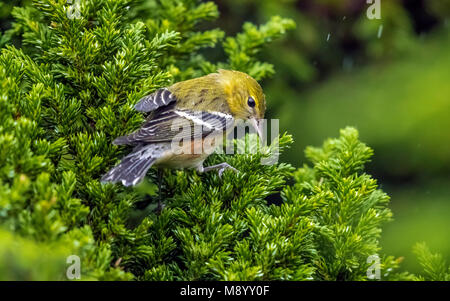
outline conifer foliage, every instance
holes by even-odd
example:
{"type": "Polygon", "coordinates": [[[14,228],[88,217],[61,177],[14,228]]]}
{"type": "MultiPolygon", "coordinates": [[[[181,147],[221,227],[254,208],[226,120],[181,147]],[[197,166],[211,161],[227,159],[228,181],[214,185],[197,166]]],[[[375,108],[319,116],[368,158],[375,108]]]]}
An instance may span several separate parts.
{"type": "MultiPolygon", "coordinates": [[[[356,129],[348,128],[342,131],[340,138],[328,140],[322,148],[307,148],[307,154],[313,165],[296,170],[288,164],[261,165],[261,159],[279,151],[270,145],[257,154],[213,155],[207,160],[209,164],[226,161],[239,170],[238,174],[226,172],[222,178],[213,173],[201,175],[191,170],[165,172],[162,189],[165,208],[159,213],[153,211],[157,197],[152,170],[145,184],[136,188],[125,188],[120,185],[101,184],[98,179],[130,149],[112,145],[112,139],[137,129],[144,117],[133,109],[134,104],[143,96],[169,84],[225,68],[241,70],[259,79],[273,75],[273,65],[258,60],[257,55],[261,48],[294,27],[292,20],[275,17],[259,27],[247,22],[235,37],[226,37],[220,29],[198,31],[199,24],[219,17],[215,3],[192,0],[145,1],[115,0],[93,0],[75,1],[40,0],[27,7],[15,7],[13,28],[1,36],[0,73],[0,252],[0,279],[41,280],[66,280],[67,257],[74,254],[80,258],[82,280],[342,280],[367,279],[368,256],[379,254],[380,225],[392,217],[387,205],[389,199],[377,186],[376,181],[364,172],[364,164],[372,155],[372,150],[359,141],[356,129]],[[227,59],[223,62],[208,62],[203,55],[211,47],[222,49],[227,59]],[[20,49],[6,43],[13,36],[21,37],[20,49]],[[268,197],[281,194],[281,201],[269,205],[268,197]],[[293,186],[286,185],[289,179],[296,180],[293,186]]],[[[381,256],[382,277],[392,277],[392,269],[398,267],[397,259],[381,256]]],[[[292,145],[292,138],[286,134],[276,139],[281,150],[292,145]]],[[[235,142],[237,149],[243,149],[252,135],[235,142]]]]}

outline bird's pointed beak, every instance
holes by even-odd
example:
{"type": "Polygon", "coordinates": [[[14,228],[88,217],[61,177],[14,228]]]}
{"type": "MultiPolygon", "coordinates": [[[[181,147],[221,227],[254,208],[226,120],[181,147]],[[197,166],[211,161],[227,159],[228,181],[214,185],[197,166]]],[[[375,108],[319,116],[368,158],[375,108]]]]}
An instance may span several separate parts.
{"type": "Polygon", "coordinates": [[[262,143],[263,139],[263,134],[260,122],[261,121],[255,118],[251,118],[250,120],[252,124],[252,125],[256,131],[262,143]]]}

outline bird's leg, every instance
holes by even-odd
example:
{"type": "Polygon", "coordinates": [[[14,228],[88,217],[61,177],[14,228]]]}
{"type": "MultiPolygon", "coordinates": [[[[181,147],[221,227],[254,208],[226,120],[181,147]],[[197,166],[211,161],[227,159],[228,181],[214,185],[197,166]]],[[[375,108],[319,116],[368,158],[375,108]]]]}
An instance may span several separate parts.
{"type": "Polygon", "coordinates": [[[163,169],[160,168],[159,167],[157,172],[158,174],[158,186],[159,190],[158,201],[157,212],[161,212],[162,211],[164,207],[162,203],[162,187],[163,173],[164,173],[163,169]]]}
{"type": "Polygon", "coordinates": [[[227,163],[225,162],[215,165],[206,167],[201,166],[196,169],[201,173],[208,172],[212,170],[218,170],[218,174],[220,178],[226,169],[230,169],[234,171],[234,172],[238,172],[239,171],[227,163]]]}

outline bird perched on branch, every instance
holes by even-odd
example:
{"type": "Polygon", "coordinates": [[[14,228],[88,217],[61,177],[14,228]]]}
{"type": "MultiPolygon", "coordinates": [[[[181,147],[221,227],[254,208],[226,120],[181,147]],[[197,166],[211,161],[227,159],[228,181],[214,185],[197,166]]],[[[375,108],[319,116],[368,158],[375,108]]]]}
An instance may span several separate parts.
{"type": "Polygon", "coordinates": [[[151,165],[163,168],[195,168],[200,172],[206,172],[212,170],[218,170],[220,176],[227,168],[235,169],[228,164],[223,163],[203,168],[203,162],[223,140],[224,135],[233,130],[238,120],[250,121],[261,138],[262,134],[259,125],[264,116],[266,106],[265,99],[262,89],[255,79],[244,73],[238,71],[218,70],[218,72],[201,77],[176,83],[169,87],[160,89],[153,93],[144,97],[135,105],[135,109],[149,114],[141,128],[127,136],[119,137],[112,142],[117,145],[125,144],[134,146],[132,152],[123,158],[120,163],[102,177],[101,182],[120,182],[125,186],[135,185],[142,181],[151,165]]]}

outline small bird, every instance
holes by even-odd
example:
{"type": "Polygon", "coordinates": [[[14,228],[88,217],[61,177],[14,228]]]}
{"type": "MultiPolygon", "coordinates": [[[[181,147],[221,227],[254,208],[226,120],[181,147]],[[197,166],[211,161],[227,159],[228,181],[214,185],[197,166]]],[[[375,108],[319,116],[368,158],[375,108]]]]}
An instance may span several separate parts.
{"type": "Polygon", "coordinates": [[[142,98],[135,106],[135,110],[149,114],[142,126],[136,131],[128,135],[116,138],[112,143],[118,145],[134,145],[132,152],[123,158],[120,163],[103,176],[101,181],[115,183],[120,182],[125,186],[134,186],[141,182],[152,165],[161,168],[195,168],[200,172],[206,172],[212,170],[218,170],[220,177],[226,169],[236,170],[226,162],[208,167],[203,167],[204,160],[211,154],[213,149],[223,143],[223,139],[236,125],[239,120],[249,121],[262,139],[260,123],[264,116],[266,105],[263,90],[256,80],[243,72],[219,69],[217,73],[212,73],[205,76],[176,83],[168,87],[159,89],[153,93],[142,98]],[[173,141],[185,142],[178,150],[175,146],[180,146],[173,141]],[[205,143],[206,139],[213,142],[205,143]]]}

